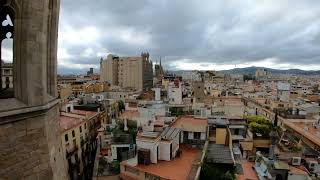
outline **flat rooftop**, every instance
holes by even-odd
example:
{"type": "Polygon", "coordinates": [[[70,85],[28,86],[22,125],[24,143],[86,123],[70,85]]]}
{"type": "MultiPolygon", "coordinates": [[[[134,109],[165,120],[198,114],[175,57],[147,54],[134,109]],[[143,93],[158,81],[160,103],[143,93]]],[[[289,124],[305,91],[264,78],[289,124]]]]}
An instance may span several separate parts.
{"type": "Polygon", "coordinates": [[[320,147],[320,138],[317,134],[318,129],[314,128],[312,125],[312,123],[297,122],[293,122],[285,121],[284,124],[289,127],[293,129],[293,130],[306,138],[312,142],[316,145],[320,147]],[[308,129],[306,132],[305,127],[308,127],[308,129]]]}
{"type": "Polygon", "coordinates": [[[79,118],[72,117],[60,115],[60,127],[61,131],[65,131],[70,129],[82,123],[83,121],[79,118]]]}
{"type": "Polygon", "coordinates": [[[59,119],[60,123],[60,129],[62,132],[70,129],[77,126],[86,120],[83,120],[87,117],[91,118],[92,117],[98,114],[98,112],[90,111],[79,110],[75,110],[69,113],[65,113],[64,115],[60,115],[59,119]],[[72,115],[80,115],[80,117],[75,117],[72,115]],[[69,114],[71,115],[68,115],[69,114]]]}
{"type": "Polygon", "coordinates": [[[191,172],[192,165],[199,157],[200,159],[201,151],[194,148],[192,148],[184,146],[179,146],[182,150],[182,154],[178,157],[177,157],[170,161],[158,161],[158,164],[142,165],[140,164],[134,167],[142,171],[147,172],[161,177],[163,178],[175,180],[186,180],[188,177],[190,170],[191,172]]]}
{"type": "Polygon", "coordinates": [[[133,120],[138,117],[139,117],[140,113],[136,110],[127,110],[123,112],[119,117],[121,119],[126,119],[133,120]]]}
{"type": "Polygon", "coordinates": [[[192,116],[182,116],[178,118],[173,122],[172,127],[179,128],[180,128],[184,131],[202,132],[206,132],[208,124],[208,120],[206,119],[195,118],[192,116]]]}
{"type": "Polygon", "coordinates": [[[243,170],[243,174],[239,175],[238,174],[236,180],[258,180],[258,177],[256,173],[253,169],[253,165],[255,165],[251,162],[243,162],[241,165],[243,170]]]}

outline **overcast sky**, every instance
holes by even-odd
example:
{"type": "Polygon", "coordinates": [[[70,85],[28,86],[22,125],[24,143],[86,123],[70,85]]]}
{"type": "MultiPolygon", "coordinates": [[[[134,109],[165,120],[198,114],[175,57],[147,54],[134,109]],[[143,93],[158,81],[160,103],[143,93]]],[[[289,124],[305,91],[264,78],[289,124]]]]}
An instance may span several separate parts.
{"type": "Polygon", "coordinates": [[[237,67],[262,66],[281,69],[296,68],[308,70],[320,70],[320,0],[314,0],[214,0],[99,0],[61,0],[58,55],[59,73],[67,73],[84,72],[90,67],[99,68],[100,57],[105,57],[110,53],[126,56],[137,56],[143,51],[149,51],[154,63],[161,57],[166,68],[173,69],[212,69],[219,70],[237,67]]]}

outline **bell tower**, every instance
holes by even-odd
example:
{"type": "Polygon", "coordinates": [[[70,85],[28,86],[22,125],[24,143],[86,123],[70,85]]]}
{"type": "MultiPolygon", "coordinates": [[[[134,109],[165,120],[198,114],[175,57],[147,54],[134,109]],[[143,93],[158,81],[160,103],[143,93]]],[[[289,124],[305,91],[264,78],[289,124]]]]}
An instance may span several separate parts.
{"type": "MultiPolygon", "coordinates": [[[[11,38],[13,40],[12,47],[13,60],[12,64],[13,88],[0,88],[0,178],[9,179],[67,179],[67,170],[64,166],[64,154],[61,147],[59,121],[59,113],[56,84],[57,60],[57,44],[59,9],[59,0],[0,0],[0,48],[3,40],[11,38]]],[[[0,77],[5,73],[0,65],[0,77]]],[[[0,52],[0,60],[3,56],[0,52]]]]}

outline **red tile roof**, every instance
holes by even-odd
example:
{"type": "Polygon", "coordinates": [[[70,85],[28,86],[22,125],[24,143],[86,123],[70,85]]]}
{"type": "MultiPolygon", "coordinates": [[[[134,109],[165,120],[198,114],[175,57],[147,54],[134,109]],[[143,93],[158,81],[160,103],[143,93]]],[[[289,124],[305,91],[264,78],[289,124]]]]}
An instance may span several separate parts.
{"type": "Polygon", "coordinates": [[[296,174],[300,174],[308,176],[308,173],[304,170],[302,170],[306,168],[300,167],[289,166],[289,169],[291,173],[296,174]]]}
{"type": "MultiPolygon", "coordinates": [[[[187,179],[193,163],[199,156],[200,151],[196,149],[183,146],[180,146],[182,150],[182,153],[180,157],[177,157],[170,161],[160,161],[159,160],[157,164],[146,165],[142,165],[140,164],[134,167],[142,171],[147,172],[161,177],[166,179],[179,180],[183,180],[187,179]]],[[[121,162],[124,163],[126,162],[121,162]]]]}
{"type": "Polygon", "coordinates": [[[252,167],[253,167],[253,163],[249,162],[246,162],[242,163],[243,174],[241,175],[237,175],[237,180],[258,180],[258,178],[255,171],[254,171],[252,167]]]}
{"type": "Polygon", "coordinates": [[[83,121],[79,118],[72,117],[60,115],[60,129],[63,131],[65,131],[74,127],[82,123],[83,121]]]}
{"type": "MultiPolygon", "coordinates": [[[[65,131],[77,126],[82,123],[84,122],[84,120],[80,118],[76,117],[73,117],[65,115],[60,115],[60,127],[61,131],[65,131]]],[[[79,110],[75,110],[70,113],[66,113],[69,114],[74,114],[83,116],[84,119],[86,116],[90,118],[98,114],[98,112],[90,111],[79,110]]]]}

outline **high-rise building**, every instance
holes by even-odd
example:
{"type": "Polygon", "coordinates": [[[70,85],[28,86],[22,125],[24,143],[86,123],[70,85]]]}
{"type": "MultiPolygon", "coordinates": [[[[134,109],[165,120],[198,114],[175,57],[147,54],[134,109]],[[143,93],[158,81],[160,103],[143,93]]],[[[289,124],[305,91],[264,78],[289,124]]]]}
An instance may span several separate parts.
{"type": "Polygon", "coordinates": [[[89,72],[88,70],[87,72],[87,76],[90,76],[94,74],[93,68],[90,68],[89,72]]]}
{"type": "Polygon", "coordinates": [[[139,91],[149,89],[153,87],[153,67],[152,62],[149,58],[149,53],[141,53],[141,57],[120,57],[115,55],[109,54],[105,60],[101,59],[100,66],[100,79],[102,82],[107,81],[112,85],[119,86],[127,88],[133,88],[139,91]]]}

